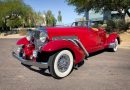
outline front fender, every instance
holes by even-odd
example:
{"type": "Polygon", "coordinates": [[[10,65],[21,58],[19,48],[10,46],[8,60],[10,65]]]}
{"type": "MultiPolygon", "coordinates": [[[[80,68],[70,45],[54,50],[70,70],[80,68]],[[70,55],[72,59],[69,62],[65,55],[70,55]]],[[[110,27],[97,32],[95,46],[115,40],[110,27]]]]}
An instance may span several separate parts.
{"type": "Polygon", "coordinates": [[[120,37],[117,33],[113,32],[115,33],[111,33],[107,39],[107,43],[110,44],[110,43],[114,43],[116,38],[118,39],[119,45],[120,43],[120,37]]]}
{"type": "Polygon", "coordinates": [[[54,40],[49,42],[44,46],[42,47],[42,51],[47,52],[55,52],[60,50],[67,49],[71,51],[75,59],[75,62],[74,63],[76,64],[83,60],[85,56],[85,55],[82,49],[76,45],[72,42],[67,40],[54,40]]]}
{"type": "Polygon", "coordinates": [[[16,44],[19,45],[25,45],[29,44],[29,41],[25,38],[27,37],[22,37],[24,38],[19,39],[16,44]]]}

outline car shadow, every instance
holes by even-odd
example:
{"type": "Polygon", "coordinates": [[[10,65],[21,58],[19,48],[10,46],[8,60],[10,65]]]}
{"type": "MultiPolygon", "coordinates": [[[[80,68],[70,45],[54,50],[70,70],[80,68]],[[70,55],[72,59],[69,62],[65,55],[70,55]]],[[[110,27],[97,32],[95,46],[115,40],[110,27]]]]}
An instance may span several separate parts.
{"type": "Polygon", "coordinates": [[[21,63],[21,64],[30,70],[38,73],[45,76],[51,77],[51,75],[48,70],[49,69],[40,69],[42,68],[37,69],[33,68],[30,66],[25,65],[21,63]]]}
{"type": "Polygon", "coordinates": [[[89,54],[89,57],[86,58],[88,58],[98,55],[105,52],[111,52],[105,49],[103,50],[102,50],[92,53],[89,54]]]}
{"type": "MultiPolygon", "coordinates": [[[[50,74],[48,69],[38,69],[37,71],[37,69],[30,67],[32,66],[25,65],[21,63],[21,64],[32,71],[33,71],[45,76],[51,77],[51,74],[50,74]]],[[[78,68],[82,67],[84,64],[86,60],[91,60],[89,58],[100,54],[104,52],[107,52],[107,50],[100,50],[102,51],[98,51],[90,54],[89,57],[86,58],[79,63],[74,67],[74,69],[78,70],[78,68]]],[[[109,52],[109,51],[108,50],[108,52],[109,52]]]]}
{"type": "Polygon", "coordinates": [[[103,50],[102,50],[92,53],[88,54],[90,55],[84,59],[84,60],[77,64],[77,65],[76,69],[83,66],[84,65],[85,61],[90,60],[92,60],[88,58],[90,58],[100,54],[106,52],[111,52],[105,49],[103,50]]]}

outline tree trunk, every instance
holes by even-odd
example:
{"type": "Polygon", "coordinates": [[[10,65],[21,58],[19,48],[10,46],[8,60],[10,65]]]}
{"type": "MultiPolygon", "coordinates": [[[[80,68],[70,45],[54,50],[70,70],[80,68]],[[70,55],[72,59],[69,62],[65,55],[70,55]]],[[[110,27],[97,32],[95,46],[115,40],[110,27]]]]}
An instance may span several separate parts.
{"type": "Polygon", "coordinates": [[[103,20],[106,21],[111,19],[111,11],[109,10],[105,10],[104,8],[103,13],[103,20]]]}
{"type": "Polygon", "coordinates": [[[122,14],[121,16],[121,20],[125,23],[126,23],[125,18],[126,14],[122,14]]]}
{"type": "Polygon", "coordinates": [[[6,26],[7,22],[7,19],[5,17],[4,22],[4,31],[8,30],[7,29],[7,24],[6,26]]]}
{"type": "Polygon", "coordinates": [[[89,11],[90,10],[86,9],[85,14],[86,20],[89,20],[89,11]]]}
{"type": "Polygon", "coordinates": [[[130,18],[130,13],[128,8],[126,11],[125,9],[125,11],[130,18]]]}
{"type": "Polygon", "coordinates": [[[116,11],[118,11],[121,19],[125,24],[125,20],[126,12],[123,13],[123,11],[119,9],[116,11]]]}

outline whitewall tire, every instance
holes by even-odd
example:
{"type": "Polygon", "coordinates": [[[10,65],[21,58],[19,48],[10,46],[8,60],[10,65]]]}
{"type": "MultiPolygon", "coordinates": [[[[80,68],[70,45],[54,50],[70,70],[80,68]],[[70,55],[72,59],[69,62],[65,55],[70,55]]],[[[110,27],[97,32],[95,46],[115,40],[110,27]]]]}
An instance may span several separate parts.
{"type": "Polygon", "coordinates": [[[74,59],[72,53],[68,50],[61,50],[63,51],[58,51],[60,52],[56,53],[51,56],[50,56],[49,60],[49,64],[50,74],[55,78],[62,78],[67,76],[68,75],[69,75],[73,68],[74,59]]]}
{"type": "Polygon", "coordinates": [[[112,49],[113,52],[116,52],[118,48],[118,40],[116,38],[114,44],[115,42],[115,45],[112,49]]]}

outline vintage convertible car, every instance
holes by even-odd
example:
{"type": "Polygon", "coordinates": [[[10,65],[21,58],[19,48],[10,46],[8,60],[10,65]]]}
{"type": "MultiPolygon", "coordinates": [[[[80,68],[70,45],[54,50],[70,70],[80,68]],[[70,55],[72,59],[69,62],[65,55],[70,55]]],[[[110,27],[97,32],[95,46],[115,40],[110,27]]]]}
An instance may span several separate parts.
{"type": "Polygon", "coordinates": [[[74,67],[75,67],[87,57],[89,56],[89,54],[97,51],[105,49],[109,49],[114,52],[117,51],[117,47],[119,43],[120,45],[120,38],[118,34],[114,32],[109,35],[107,35],[105,30],[100,28],[92,28],[92,25],[94,25],[88,22],[90,21],[80,21],[78,22],[74,22],[71,27],[40,27],[35,29],[37,30],[34,30],[28,33],[26,37],[22,38],[21,39],[17,41],[18,48],[16,51],[12,52],[13,56],[19,60],[22,64],[30,66],[35,66],[44,69],[49,69],[51,75],[55,78],[61,78],[65,77],[70,74],[70,73],[74,67]]]}

